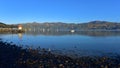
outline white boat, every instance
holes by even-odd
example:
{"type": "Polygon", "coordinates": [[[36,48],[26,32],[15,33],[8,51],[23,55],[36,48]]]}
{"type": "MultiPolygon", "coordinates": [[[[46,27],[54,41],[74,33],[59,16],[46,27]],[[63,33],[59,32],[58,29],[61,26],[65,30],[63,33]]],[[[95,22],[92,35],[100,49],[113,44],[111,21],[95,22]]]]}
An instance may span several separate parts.
{"type": "Polygon", "coordinates": [[[71,30],[72,33],[76,31],[75,30],[71,30]]]}

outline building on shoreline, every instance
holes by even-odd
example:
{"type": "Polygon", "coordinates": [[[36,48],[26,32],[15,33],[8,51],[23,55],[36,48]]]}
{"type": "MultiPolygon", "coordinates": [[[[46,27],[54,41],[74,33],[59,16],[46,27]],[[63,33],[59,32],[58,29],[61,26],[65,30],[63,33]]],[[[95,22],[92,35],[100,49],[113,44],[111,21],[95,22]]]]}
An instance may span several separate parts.
{"type": "Polygon", "coordinates": [[[22,30],[23,29],[22,25],[19,24],[18,26],[18,30],[22,30]]]}
{"type": "Polygon", "coordinates": [[[22,25],[20,24],[18,25],[15,26],[17,27],[0,27],[0,32],[8,32],[8,33],[10,32],[15,33],[13,32],[17,33],[21,32],[19,33],[24,32],[23,29],[22,25]]]}

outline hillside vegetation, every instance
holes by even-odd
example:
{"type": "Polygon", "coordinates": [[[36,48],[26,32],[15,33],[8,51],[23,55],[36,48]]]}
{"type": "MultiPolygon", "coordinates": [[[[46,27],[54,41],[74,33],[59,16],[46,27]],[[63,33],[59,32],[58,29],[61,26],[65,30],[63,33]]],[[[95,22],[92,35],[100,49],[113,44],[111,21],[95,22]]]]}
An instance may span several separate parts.
{"type": "MultiPolygon", "coordinates": [[[[55,30],[62,31],[73,30],[73,29],[77,31],[78,29],[78,31],[81,30],[120,30],[120,23],[113,22],[101,21],[90,21],[92,22],[82,23],[76,23],[78,24],[74,23],[69,23],[55,22],[47,22],[43,23],[35,22],[22,24],[23,28],[24,29],[29,30],[33,31],[31,30],[36,30],[37,32],[37,30],[41,31],[45,30],[43,31],[50,31],[55,30]]],[[[18,25],[17,24],[11,25],[5,24],[1,22],[0,23],[0,28],[17,28],[18,25]]]]}
{"type": "Polygon", "coordinates": [[[38,30],[44,30],[42,29],[47,30],[57,30],[61,31],[66,30],[72,30],[72,29],[80,31],[78,30],[120,30],[120,23],[113,22],[101,21],[90,21],[92,22],[83,23],[79,23],[77,24],[73,23],[69,23],[55,22],[50,22],[40,23],[36,22],[23,24],[23,27],[26,29],[30,29],[33,30],[31,29],[35,30],[33,29],[38,30]]]}

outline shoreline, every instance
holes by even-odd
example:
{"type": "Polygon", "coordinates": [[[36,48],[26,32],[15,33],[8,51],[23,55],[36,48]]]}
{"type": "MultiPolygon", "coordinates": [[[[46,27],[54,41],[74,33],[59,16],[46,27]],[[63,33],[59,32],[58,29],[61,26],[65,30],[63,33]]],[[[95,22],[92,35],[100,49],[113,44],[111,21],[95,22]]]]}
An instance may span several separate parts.
{"type": "Polygon", "coordinates": [[[81,67],[88,68],[97,68],[104,67],[102,68],[116,67],[114,68],[120,67],[120,55],[113,57],[102,56],[102,57],[97,56],[95,57],[85,56],[87,57],[72,58],[65,55],[60,55],[54,54],[50,51],[46,49],[42,48],[35,48],[37,49],[27,48],[25,49],[12,43],[2,42],[4,41],[0,40],[0,68],[40,68],[38,67],[43,68],[71,68],[81,67]]]}

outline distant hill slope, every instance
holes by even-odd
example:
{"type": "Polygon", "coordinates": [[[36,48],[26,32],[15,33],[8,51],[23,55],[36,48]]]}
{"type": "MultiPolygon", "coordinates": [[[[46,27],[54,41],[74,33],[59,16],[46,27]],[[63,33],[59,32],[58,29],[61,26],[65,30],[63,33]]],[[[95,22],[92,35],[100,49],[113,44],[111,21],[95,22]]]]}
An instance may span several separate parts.
{"type": "Polygon", "coordinates": [[[17,25],[10,25],[0,22],[0,28],[17,28],[17,25]]]}
{"type": "Polygon", "coordinates": [[[36,23],[38,22],[30,23],[22,24],[25,29],[28,29],[35,30],[33,29],[38,30],[44,30],[42,29],[47,30],[73,30],[71,29],[78,30],[120,30],[120,23],[113,22],[101,21],[90,21],[92,22],[82,23],[77,24],[71,23],[67,24],[69,23],[54,22],[50,23],[49,22],[43,23],[36,23]]]}
{"type": "Polygon", "coordinates": [[[85,24],[80,24],[86,27],[88,29],[99,29],[112,30],[120,29],[120,23],[113,22],[101,21],[93,21],[89,22],[85,24]]]}
{"type": "MultiPolygon", "coordinates": [[[[113,22],[101,21],[90,21],[92,22],[83,23],[79,23],[77,24],[73,23],[69,23],[55,22],[51,22],[39,23],[35,22],[22,24],[23,28],[23,29],[30,30],[36,30],[37,31],[38,30],[43,31],[47,31],[45,30],[50,31],[54,30],[61,31],[75,30],[79,30],[77,31],[82,30],[120,30],[120,23],[113,22]]],[[[1,22],[0,23],[0,28],[17,28],[18,25],[17,24],[11,25],[5,24],[1,22]]]]}
{"type": "Polygon", "coordinates": [[[6,27],[6,24],[5,24],[1,22],[0,23],[0,27],[6,27]]]}

